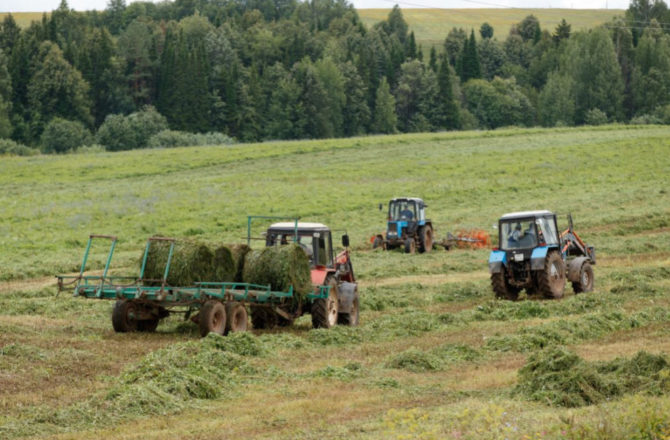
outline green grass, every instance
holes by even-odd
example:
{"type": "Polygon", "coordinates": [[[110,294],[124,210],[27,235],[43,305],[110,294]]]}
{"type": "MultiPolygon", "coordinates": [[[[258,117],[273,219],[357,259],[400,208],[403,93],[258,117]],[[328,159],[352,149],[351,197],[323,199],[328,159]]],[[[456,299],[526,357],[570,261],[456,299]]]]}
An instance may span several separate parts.
{"type": "MultiPolygon", "coordinates": [[[[438,51],[442,49],[444,41],[449,31],[454,27],[463,28],[469,33],[472,28],[479,39],[478,30],[483,22],[488,22],[494,29],[494,37],[501,41],[506,38],[512,26],[520,22],[527,16],[531,14],[538,18],[541,28],[553,32],[557,25],[564,19],[572,26],[572,31],[589,29],[610,21],[613,17],[623,15],[624,10],[609,10],[599,9],[595,10],[573,9],[523,9],[519,8],[509,9],[407,9],[403,8],[402,13],[411,30],[415,32],[417,43],[423,45],[425,57],[430,47],[435,46],[438,51]]],[[[390,9],[359,9],[358,13],[364,23],[369,27],[387,18],[390,9]]]]}
{"type": "MultiPolygon", "coordinates": [[[[235,437],[293,439],[508,438],[667,438],[670,433],[670,408],[666,372],[651,378],[662,384],[652,395],[633,384],[647,383],[644,375],[632,373],[628,363],[641,349],[653,355],[670,352],[670,246],[668,176],[670,172],[670,127],[607,126],[566,129],[508,129],[485,132],[438,133],[244,145],[0,159],[0,383],[0,438],[130,438],[220,438],[222,432],[235,437]],[[241,242],[246,232],[246,214],[296,215],[349,232],[361,296],[361,326],[312,330],[309,316],[300,317],[292,327],[200,341],[197,325],[173,315],[160,325],[156,334],[114,334],[110,323],[111,302],[73,298],[68,291],[56,296],[52,274],[77,270],[88,233],[117,234],[120,239],[112,269],[117,273],[136,273],[145,238],[157,233],[220,243],[241,242]],[[384,228],[384,216],[376,206],[399,194],[424,197],[439,238],[459,228],[477,227],[496,233],[492,226],[503,212],[544,208],[573,214],[577,231],[597,249],[595,292],[573,296],[570,286],[561,301],[522,297],[520,302],[494,301],[487,270],[488,250],[438,250],[421,256],[370,250],[369,237],[384,228]],[[545,346],[568,350],[584,364],[624,384],[595,404],[566,409],[537,389],[519,393],[524,365],[545,346]]],[[[107,250],[103,242],[92,250],[92,269],[102,268],[107,250]]],[[[556,387],[567,385],[558,373],[556,387]]]]}

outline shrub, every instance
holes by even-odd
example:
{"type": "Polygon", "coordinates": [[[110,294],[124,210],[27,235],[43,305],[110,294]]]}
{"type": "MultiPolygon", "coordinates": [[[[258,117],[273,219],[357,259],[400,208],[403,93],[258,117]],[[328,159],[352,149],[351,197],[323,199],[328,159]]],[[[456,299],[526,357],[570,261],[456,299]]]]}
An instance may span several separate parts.
{"type": "Polygon", "coordinates": [[[148,140],[148,148],[167,148],[193,146],[214,145],[224,145],[232,143],[232,139],[223,133],[212,132],[204,134],[198,133],[192,133],[170,130],[164,130],[155,134],[148,140]]]}
{"type": "Polygon", "coordinates": [[[47,124],[42,134],[41,141],[42,148],[45,153],[63,153],[75,150],[79,147],[88,144],[91,140],[91,134],[80,121],[71,121],[57,117],[47,124]]]}
{"type": "Polygon", "coordinates": [[[0,139],[0,155],[8,155],[25,156],[29,156],[39,154],[39,151],[36,149],[30,148],[24,145],[16,143],[16,142],[10,139],[0,139]]]}
{"type": "Polygon", "coordinates": [[[97,141],[104,146],[110,151],[120,151],[147,147],[149,139],[154,135],[168,128],[167,120],[152,107],[148,106],[139,111],[126,116],[120,115],[108,115],[103,123],[100,127],[97,134],[97,141]]]}
{"type": "Polygon", "coordinates": [[[585,124],[594,126],[606,124],[608,120],[606,113],[597,108],[595,108],[588,111],[585,116],[585,124]]]}

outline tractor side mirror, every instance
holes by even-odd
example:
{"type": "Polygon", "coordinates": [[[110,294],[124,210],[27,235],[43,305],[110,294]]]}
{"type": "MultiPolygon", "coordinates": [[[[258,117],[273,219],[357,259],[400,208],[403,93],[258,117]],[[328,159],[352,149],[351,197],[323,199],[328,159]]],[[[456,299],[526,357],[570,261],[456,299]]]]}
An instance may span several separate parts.
{"type": "Polygon", "coordinates": [[[350,246],[349,236],[347,234],[343,234],[345,235],[342,235],[342,244],[345,248],[350,246]]]}
{"type": "Polygon", "coordinates": [[[383,210],[383,204],[381,203],[379,203],[378,207],[380,212],[381,211],[383,210]]]}

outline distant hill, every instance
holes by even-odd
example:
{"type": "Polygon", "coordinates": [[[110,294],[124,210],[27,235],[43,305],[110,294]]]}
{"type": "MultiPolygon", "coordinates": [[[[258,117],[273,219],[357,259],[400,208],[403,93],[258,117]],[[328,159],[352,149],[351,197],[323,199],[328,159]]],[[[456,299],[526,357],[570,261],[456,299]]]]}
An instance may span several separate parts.
{"type": "MultiPolygon", "coordinates": [[[[563,18],[571,25],[573,31],[592,28],[609,21],[614,17],[624,14],[625,10],[601,9],[592,10],[576,9],[402,9],[403,16],[415,34],[417,44],[422,44],[425,49],[434,45],[441,46],[449,31],[454,27],[461,27],[467,30],[474,29],[477,37],[479,37],[477,32],[482,23],[487,22],[495,29],[494,37],[503,40],[508,34],[511,27],[528,15],[532,14],[538,18],[542,28],[552,31],[563,18]]],[[[362,20],[367,26],[371,26],[387,17],[391,9],[359,9],[358,12],[362,20]]]]}

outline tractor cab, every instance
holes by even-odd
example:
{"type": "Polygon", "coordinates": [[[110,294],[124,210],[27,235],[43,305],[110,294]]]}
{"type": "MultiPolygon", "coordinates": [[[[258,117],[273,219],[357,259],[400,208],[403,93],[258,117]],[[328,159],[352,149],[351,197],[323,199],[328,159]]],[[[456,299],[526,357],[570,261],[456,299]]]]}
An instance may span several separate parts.
{"type": "Polygon", "coordinates": [[[327,226],[319,223],[300,223],[284,222],[272,224],[268,229],[266,235],[266,246],[272,246],[293,243],[298,244],[305,252],[309,258],[312,269],[317,266],[332,267],[334,264],[331,231],[327,226]]]}
{"type": "Polygon", "coordinates": [[[390,200],[388,208],[387,239],[401,239],[409,234],[414,234],[418,226],[422,226],[426,223],[425,210],[426,206],[422,199],[418,198],[396,198],[390,200]]]}
{"type": "Polygon", "coordinates": [[[513,213],[504,215],[499,221],[499,249],[507,251],[511,251],[515,253],[520,250],[531,250],[537,247],[550,246],[559,246],[559,240],[556,219],[556,215],[548,211],[529,211],[525,212],[513,213]]]}
{"type": "Polygon", "coordinates": [[[347,248],[350,240],[346,234],[342,236],[342,245],[346,248],[335,256],[332,240],[332,234],[330,228],[320,223],[294,222],[273,223],[267,230],[265,236],[266,246],[272,246],[296,243],[303,249],[309,258],[312,271],[312,282],[316,285],[323,284],[329,275],[336,275],[339,280],[351,282],[355,281],[353,272],[347,248]]]}

